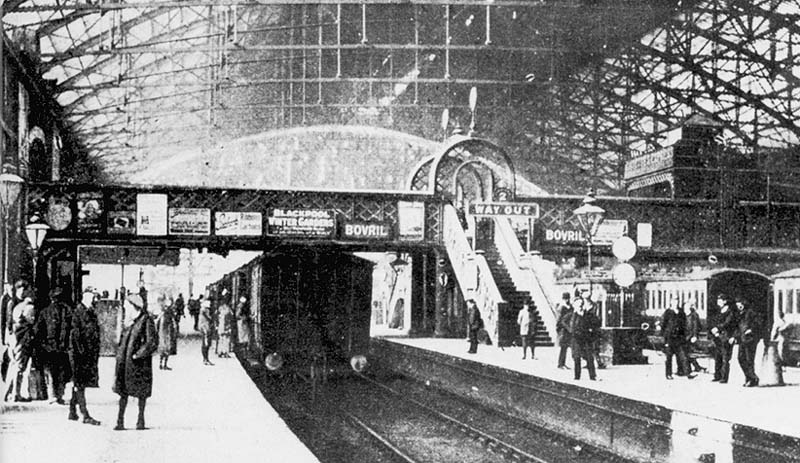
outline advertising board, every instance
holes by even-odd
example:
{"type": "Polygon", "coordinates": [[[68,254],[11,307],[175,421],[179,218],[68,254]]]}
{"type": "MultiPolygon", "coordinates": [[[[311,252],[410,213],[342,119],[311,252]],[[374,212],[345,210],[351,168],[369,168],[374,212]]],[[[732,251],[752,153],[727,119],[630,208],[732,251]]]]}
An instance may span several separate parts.
{"type": "Polygon", "coordinates": [[[262,214],[257,212],[215,212],[214,228],[215,232],[214,234],[220,236],[261,236],[262,232],[262,214]]]}
{"type": "Polygon", "coordinates": [[[136,205],[136,231],[137,235],[150,236],[163,236],[167,235],[167,194],[148,194],[137,194],[136,205]]]}
{"type": "Polygon", "coordinates": [[[209,235],[211,222],[210,217],[210,209],[204,208],[169,208],[169,234],[174,235],[191,235],[196,236],[209,235]]]}
{"type": "Polygon", "coordinates": [[[336,229],[335,211],[327,209],[291,209],[275,208],[270,211],[267,219],[268,225],[268,234],[273,236],[296,237],[329,238],[334,236],[336,229]]]}

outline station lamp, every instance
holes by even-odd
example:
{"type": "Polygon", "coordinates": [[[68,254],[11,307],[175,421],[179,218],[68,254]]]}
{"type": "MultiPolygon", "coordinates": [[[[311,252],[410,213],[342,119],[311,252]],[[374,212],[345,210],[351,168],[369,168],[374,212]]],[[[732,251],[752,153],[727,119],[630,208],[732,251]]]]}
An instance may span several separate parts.
{"type": "MultiPolygon", "coordinates": [[[[589,192],[583,200],[582,205],[572,212],[577,218],[582,229],[586,235],[587,251],[588,255],[587,266],[590,273],[592,266],[592,256],[591,251],[593,238],[597,231],[605,216],[606,211],[595,204],[596,200],[594,192],[589,192]]],[[[590,286],[591,289],[591,276],[589,276],[590,286]]]]}
{"type": "Polygon", "coordinates": [[[46,235],[50,228],[47,224],[34,222],[27,225],[25,229],[26,234],[33,253],[33,281],[36,282],[36,268],[38,252],[42,245],[46,236],[46,235]]]}

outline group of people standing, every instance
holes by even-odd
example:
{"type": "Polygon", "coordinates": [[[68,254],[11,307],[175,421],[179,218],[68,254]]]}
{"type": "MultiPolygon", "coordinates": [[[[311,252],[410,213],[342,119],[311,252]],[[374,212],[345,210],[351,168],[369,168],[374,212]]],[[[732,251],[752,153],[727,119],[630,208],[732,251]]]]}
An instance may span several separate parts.
{"type": "Polygon", "coordinates": [[[581,380],[582,362],[585,362],[589,375],[590,380],[597,380],[595,364],[595,358],[599,356],[598,344],[600,339],[600,332],[601,322],[595,312],[595,306],[588,293],[583,294],[576,292],[575,297],[571,298],[570,293],[564,292],[558,308],[558,318],[556,323],[557,339],[559,350],[558,369],[569,369],[566,362],[567,358],[567,348],[572,350],[574,380],[581,380]]]}
{"type": "Polygon", "coordinates": [[[58,287],[49,292],[49,301],[38,311],[33,288],[27,280],[19,280],[14,284],[12,294],[4,296],[5,331],[4,336],[6,352],[10,352],[11,360],[4,377],[4,401],[26,402],[36,399],[49,399],[52,404],[66,405],[64,398],[66,385],[71,382],[72,388],[68,418],[77,421],[79,410],[85,424],[100,425],[99,421],[91,416],[86,405],[85,388],[98,387],[98,362],[100,351],[100,330],[97,315],[94,310],[97,294],[85,291],[80,302],[73,304],[69,291],[58,287]],[[23,391],[23,385],[27,382],[28,389],[23,391]]]}
{"type": "Polygon", "coordinates": [[[730,367],[734,344],[739,344],[738,361],[745,376],[744,387],[754,387],[759,385],[759,379],[755,372],[755,356],[758,343],[763,336],[764,323],[758,313],[741,299],[735,300],[721,293],[716,300],[719,311],[716,321],[709,331],[714,344],[714,352],[715,368],[713,382],[728,383],[730,367]]]}

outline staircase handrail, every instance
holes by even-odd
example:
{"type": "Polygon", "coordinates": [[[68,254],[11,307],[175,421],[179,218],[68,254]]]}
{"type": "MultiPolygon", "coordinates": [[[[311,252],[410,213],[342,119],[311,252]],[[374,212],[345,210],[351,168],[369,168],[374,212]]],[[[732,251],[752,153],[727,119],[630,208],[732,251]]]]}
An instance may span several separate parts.
{"type": "Polygon", "coordinates": [[[500,304],[505,302],[495,282],[488,264],[484,256],[475,253],[470,245],[454,207],[448,204],[444,206],[443,215],[443,240],[447,254],[460,289],[465,299],[474,299],[481,312],[484,323],[484,328],[488,333],[493,343],[497,344],[499,330],[498,317],[500,304]]]}
{"type": "Polygon", "coordinates": [[[533,257],[524,251],[515,232],[510,223],[509,219],[505,217],[494,217],[496,232],[494,238],[495,244],[499,254],[505,263],[511,279],[519,290],[529,293],[537,307],[540,317],[552,339],[556,339],[557,305],[552,296],[558,292],[554,284],[546,286],[553,286],[547,289],[541,281],[546,275],[540,275],[535,266],[533,257]]]}

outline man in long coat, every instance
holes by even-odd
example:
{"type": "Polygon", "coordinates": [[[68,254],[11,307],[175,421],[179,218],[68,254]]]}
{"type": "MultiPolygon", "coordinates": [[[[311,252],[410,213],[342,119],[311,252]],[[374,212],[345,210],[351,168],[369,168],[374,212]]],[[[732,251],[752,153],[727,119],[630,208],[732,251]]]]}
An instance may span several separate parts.
{"type": "Polygon", "coordinates": [[[68,350],[72,374],[73,389],[70,403],[69,420],[78,420],[76,405],[80,410],[85,424],[100,425],[99,421],[91,417],[87,408],[85,394],[85,388],[97,388],[99,380],[98,367],[100,348],[100,329],[97,315],[94,309],[94,294],[89,291],[85,291],[80,302],[72,315],[68,350]]]}
{"type": "Polygon", "coordinates": [[[746,379],[743,387],[753,387],[759,385],[759,379],[755,372],[755,355],[760,337],[761,329],[760,317],[757,312],[743,301],[739,300],[736,304],[739,323],[738,324],[737,337],[740,347],[738,354],[738,361],[746,379]]]}
{"type": "Polygon", "coordinates": [[[65,404],[63,399],[65,384],[69,375],[69,360],[68,351],[71,326],[72,308],[68,302],[70,298],[62,288],[56,287],[50,293],[51,303],[43,309],[38,318],[35,331],[48,388],[48,395],[52,403],[65,404]]]}
{"type": "Polygon", "coordinates": [[[715,325],[711,328],[711,332],[715,348],[714,351],[715,369],[713,381],[717,381],[721,383],[728,383],[730,368],[730,360],[732,356],[733,345],[738,327],[738,318],[736,313],[731,307],[731,303],[725,295],[719,295],[717,299],[717,304],[720,310],[717,316],[715,325]]]}
{"type": "Polygon", "coordinates": [[[559,346],[558,369],[566,369],[570,368],[566,364],[566,356],[568,347],[571,345],[570,324],[573,312],[572,307],[569,302],[570,294],[566,292],[562,294],[562,300],[558,307],[559,307],[559,314],[556,326],[557,336],[557,341],[559,346]]]}
{"type": "Polygon", "coordinates": [[[599,321],[592,310],[587,310],[585,300],[576,297],[573,301],[573,307],[574,311],[570,323],[570,331],[572,335],[572,351],[574,367],[574,380],[580,380],[581,374],[581,359],[583,358],[587,363],[590,380],[596,380],[596,373],[594,361],[594,344],[599,328],[599,321]]]}
{"type": "Polygon", "coordinates": [[[152,367],[152,356],[156,351],[158,343],[157,334],[154,322],[144,307],[144,302],[140,296],[134,294],[127,297],[125,310],[131,312],[132,316],[126,317],[131,325],[124,328],[118,348],[116,359],[115,380],[112,390],[120,396],[117,423],[114,430],[124,430],[124,415],[129,396],[138,397],[138,412],[137,429],[145,429],[144,413],[147,399],[152,393],[153,376],[152,367]]]}
{"type": "Polygon", "coordinates": [[[478,331],[483,328],[483,321],[479,310],[476,303],[473,299],[467,300],[468,322],[468,335],[470,347],[469,348],[468,353],[477,353],[478,337],[478,331]]]}

